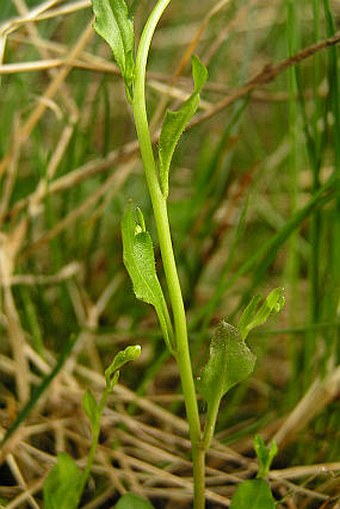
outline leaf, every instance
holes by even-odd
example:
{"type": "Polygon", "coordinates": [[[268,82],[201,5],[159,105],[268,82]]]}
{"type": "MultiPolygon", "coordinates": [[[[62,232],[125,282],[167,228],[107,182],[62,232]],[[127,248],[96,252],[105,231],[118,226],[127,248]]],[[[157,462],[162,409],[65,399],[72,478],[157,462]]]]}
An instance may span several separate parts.
{"type": "Polygon", "coordinates": [[[156,273],[153,245],[151,237],[145,226],[145,222],[140,209],[136,209],[139,220],[137,225],[132,210],[129,208],[125,214],[122,223],[123,253],[124,263],[132,281],[135,295],[139,299],[154,306],[159,319],[160,323],[166,343],[170,351],[173,351],[173,336],[171,323],[166,303],[161,286],[156,273]]]}
{"type": "Polygon", "coordinates": [[[257,327],[265,323],[269,316],[274,313],[278,313],[283,308],[285,301],[283,288],[277,288],[272,290],[261,306],[260,305],[262,299],[260,295],[254,296],[242,314],[238,324],[238,328],[243,339],[245,339],[253,328],[257,327]]]}
{"type": "Polygon", "coordinates": [[[120,69],[122,75],[124,79],[128,98],[131,103],[133,92],[133,83],[135,63],[134,62],[134,32],[133,21],[129,16],[128,8],[124,0],[92,0],[92,5],[95,17],[94,28],[99,35],[110,45],[115,60],[120,69]]]}
{"type": "Polygon", "coordinates": [[[94,431],[97,427],[101,416],[101,410],[95,398],[90,390],[88,390],[84,393],[82,404],[83,402],[83,407],[88,418],[94,431]]]}
{"type": "Polygon", "coordinates": [[[44,499],[44,509],[76,509],[79,504],[82,492],[83,486],[82,472],[72,458],[67,453],[62,453],[58,455],[57,462],[49,473],[44,483],[43,491],[44,499]]]}
{"type": "Polygon", "coordinates": [[[231,501],[230,509],[275,509],[275,502],[269,485],[264,479],[253,479],[245,481],[239,485],[231,501]]]}
{"type": "Polygon", "coordinates": [[[108,391],[112,391],[114,387],[117,383],[120,375],[120,370],[123,365],[138,358],[141,353],[141,345],[132,345],[117,353],[112,362],[110,366],[105,370],[106,386],[108,391]]]}
{"type": "Polygon", "coordinates": [[[199,93],[204,86],[208,76],[208,72],[206,67],[200,60],[196,55],[193,55],[192,60],[192,73],[194,84],[194,91],[195,93],[199,93]]]}
{"type": "Polygon", "coordinates": [[[144,229],[146,225],[137,224],[134,217],[133,211],[129,208],[124,216],[122,223],[123,255],[124,263],[132,280],[134,292],[137,298],[156,307],[159,306],[163,298],[163,293],[156,273],[153,246],[150,234],[144,229]]]}
{"type": "Polygon", "coordinates": [[[114,509],[154,509],[154,506],[147,500],[133,493],[127,493],[122,496],[114,507],[114,509]]]}
{"type": "Polygon", "coordinates": [[[195,55],[192,60],[192,72],[194,83],[194,91],[190,97],[184,102],[179,110],[175,111],[167,110],[165,118],[162,127],[158,147],[159,159],[160,182],[163,195],[167,198],[169,189],[168,183],[170,166],[173,155],[178,142],[188,123],[195,113],[198,107],[200,99],[199,93],[204,85],[207,78],[207,69],[195,55]]]}
{"type": "Polygon", "coordinates": [[[271,464],[275,455],[277,454],[278,450],[277,443],[273,442],[267,447],[263,439],[260,435],[256,435],[254,439],[254,448],[258,459],[259,465],[259,470],[256,478],[263,478],[267,476],[269,472],[271,464]]]}
{"type": "Polygon", "coordinates": [[[209,358],[204,368],[198,383],[198,390],[210,406],[214,407],[219,404],[222,397],[235,385],[250,375],[254,369],[256,357],[247,346],[237,329],[225,321],[221,321],[214,336],[211,341],[210,347],[209,358]]]}

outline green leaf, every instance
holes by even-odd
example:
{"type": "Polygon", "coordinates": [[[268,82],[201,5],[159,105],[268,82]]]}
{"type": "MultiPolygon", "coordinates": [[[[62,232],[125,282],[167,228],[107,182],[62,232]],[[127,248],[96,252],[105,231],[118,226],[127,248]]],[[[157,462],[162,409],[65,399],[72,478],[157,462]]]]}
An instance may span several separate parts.
{"type": "Polygon", "coordinates": [[[44,499],[44,509],[76,509],[79,504],[82,492],[83,486],[82,472],[71,457],[65,453],[58,454],[57,462],[51,470],[44,483],[43,491],[44,499]]]}
{"type": "Polygon", "coordinates": [[[117,383],[120,375],[120,370],[123,365],[138,358],[141,353],[141,345],[132,345],[117,353],[112,362],[110,366],[105,370],[106,386],[108,391],[112,391],[114,387],[117,383]]]}
{"type": "Polygon", "coordinates": [[[271,464],[275,455],[277,454],[278,450],[277,443],[273,442],[267,447],[263,439],[260,435],[256,435],[254,439],[254,447],[258,460],[259,464],[259,468],[257,478],[263,478],[267,476],[269,472],[271,464]]]}
{"type": "Polygon", "coordinates": [[[208,72],[206,67],[205,66],[196,55],[193,55],[192,60],[192,73],[194,84],[194,91],[195,93],[199,93],[204,86],[206,82],[208,76],[208,72]]]}
{"type": "Polygon", "coordinates": [[[95,398],[90,390],[87,390],[84,395],[83,398],[83,402],[82,400],[84,410],[91,424],[93,431],[97,428],[101,415],[101,410],[95,398]]]}
{"type": "Polygon", "coordinates": [[[122,496],[114,507],[114,509],[154,509],[154,506],[147,500],[133,493],[127,493],[122,496]]]}
{"type": "Polygon", "coordinates": [[[124,79],[128,98],[131,103],[133,92],[133,84],[135,64],[134,61],[134,32],[133,21],[129,16],[128,8],[124,0],[92,0],[92,4],[95,17],[94,28],[97,32],[110,46],[115,60],[120,69],[122,75],[124,79]]]}
{"type": "Polygon", "coordinates": [[[211,341],[210,347],[209,358],[204,368],[198,383],[198,390],[211,407],[218,405],[222,397],[235,385],[250,375],[254,369],[256,357],[247,346],[237,329],[225,321],[221,321],[214,336],[211,341]]]}
{"type": "Polygon", "coordinates": [[[204,85],[207,78],[207,69],[195,55],[192,60],[192,72],[194,83],[194,91],[190,97],[184,102],[179,110],[175,111],[167,111],[162,127],[158,147],[159,159],[160,184],[164,196],[168,197],[169,186],[168,182],[169,178],[169,169],[174,152],[178,142],[188,123],[195,113],[198,107],[200,99],[199,93],[204,85]]]}
{"type": "Polygon", "coordinates": [[[245,339],[253,328],[257,327],[265,323],[269,316],[274,313],[278,313],[283,308],[285,301],[283,288],[275,288],[268,296],[265,300],[262,305],[260,305],[262,299],[260,295],[254,296],[246,308],[243,312],[238,324],[238,328],[243,339],[245,339]]]}
{"type": "Polygon", "coordinates": [[[129,208],[125,214],[122,223],[123,253],[124,263],[132,281],[135,295],[139,299],[154,306],[159,319],[160,323],[166,343],[171,353],[174,348],[172,327],[166,303],[160,283],[157,276],[155,264],[153,245],[151,237],[145,226],[145,221],[140,209],[137,209],[138,223],[136,223],[132,210],[129,208]]]}
{"type": "Polygon", "coordinates": [[[264,479],[253,479],[245,481],[239,485],[231,501],[230,509],[275,509],[275,502],[269,485],[264,479]]]}

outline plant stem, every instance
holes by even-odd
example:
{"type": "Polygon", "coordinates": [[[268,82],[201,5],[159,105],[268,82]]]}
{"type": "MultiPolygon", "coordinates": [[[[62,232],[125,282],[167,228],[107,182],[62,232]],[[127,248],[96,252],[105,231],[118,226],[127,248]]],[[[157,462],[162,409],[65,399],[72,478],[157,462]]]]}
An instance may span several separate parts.
{"type": "Polygon", "coordinates": [[[205,450],[208,450],[209,447],[214,434],[216,423],[220,405],[220,400],[215,399],[213,405],[208,405],[206,423],[204,429],[203,445],[205,450]]]}
{"type": "Polygon", "coordinates": [[[159,0],[146,23],[139,44],[136,59],[134,94],[132,105],[143,164],[154,213],[160,248],[173,314],[176,343],[175,348],[175,353],[181,380],[186,409],[190,438],[192,446],[192,454],[194,478],[194,509],[203,509],[205,505],[204,501],[205,481],[205,452],[201,445],[201,429],[190,355],[188,341],[186,318],[181,288],[174,255],[167,209],[166,199],[162,193],[159,183],[150,135],[147,114],[145,96],[145,81],[147,60],[151,41],[159,19],[171,0],[159,0]]]}

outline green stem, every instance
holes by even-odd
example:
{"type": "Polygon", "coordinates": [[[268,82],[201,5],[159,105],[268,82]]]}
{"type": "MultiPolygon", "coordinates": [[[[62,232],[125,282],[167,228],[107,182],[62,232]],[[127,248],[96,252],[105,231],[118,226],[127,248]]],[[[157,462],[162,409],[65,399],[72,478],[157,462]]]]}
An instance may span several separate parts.
{"type": "Polygon", "coordinates": [[[106,387],[100,400],[96,423],[92,428],[92,436],[91,447],[88,456],[86,466],[82,474],[78,490],[78,495],[79,499],[76,508],[80,504],[81,498],[83,494],[94,460],[96,451],[98,445],[100,432],[100,420],[102,416],[104,409],[106,405],[108,393],[106,387]]]}
{"type": "Polygon", "coordinates": [[[171,0],[159,0],[147,21],[140,40],[136,57],[134,92],[132,105],[143,164],[154,213],[163,264],[166,279],[173,313],[176,342],[175,353],[181,380],[187,415],[192,451],[194,478],[194,509],[203,509],[205,505],[204,500],[205,469],[204,465],[205,459],[204,450],[201,446],[201,429],[190,355],[188,341],[186,318],[182,294],[174,255],[167,209],[166,199],[162,193],[158,178],[149,129],[146,106],[145,93],[145,81],[147,60],[152,38],[159,20],[171,0]]]}
{"type": "Polygon", "coordinates": [[[203,445],[205,450],[208,450],[209,447],[214,434],[217,419],[220,405],[220,399],[213,399],[213,403],[208,405],[206,421],[204,429],[203,445]]]}

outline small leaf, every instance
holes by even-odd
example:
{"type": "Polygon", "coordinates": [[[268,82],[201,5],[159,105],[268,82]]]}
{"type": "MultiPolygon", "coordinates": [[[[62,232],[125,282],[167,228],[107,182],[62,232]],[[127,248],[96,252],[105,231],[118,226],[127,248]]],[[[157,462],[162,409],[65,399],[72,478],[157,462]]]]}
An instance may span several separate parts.
{"type": "Polygon", "coordinates": [[[95,398],[90,390],[87,390],[84,395],[83,398],[83,402],[82,400],[84,410],[91,424],[93,430],[97,428],[101,415],[101,410],[95,398]]]}
{"type": "Polygon", "coordinates": [[[199,93],[204,86],[208,76],[208,72],[206,67],[205,66],[196,55],[193,55],[192,60],[192,73],[194,84],[194,91],[195,93],[199,93]]]}
{"type": "Polygon", "coordinates": [[[132,100],[134,71],[135,66],[134,61],[134,33],[133,22],[129,15],[128,8],[124,0],[92,0],[92,4],[95,17],[94,28],[97,32],[110,46],[115,60],[120,69],[122,75],[124,79],[126,87],[127,95],[130,101],[132,100]]]}
{"type": "Polygon", "coordinates": [[[105,371],[106,384],[107,390],[112,391],[114,387],[117,383],[120,375],[120,370],[123,365],[138,358],[141,353],[141,345],[132,345],[117,353],[111,364],[105,371]]]}
{"type": "Polygon", "coordinates": [[[264,479],[251,479],[243,482],[239,485],[231,501],[230,509],[275,509],[275,502],[269,485],[264,479]]]}
{"type": "Polygon", "coordinates": [[[127,493],[122,496],[114,507],[114,509],[154,509],[154,506],[147,500],[133,493],[127,493]]]}
{"type": "Polygon", "coordinates": [[[164,196],[168,197],[168,188],[169,170],[172,158],[176,147],[181,136],[184,131],[186,126],[195,113],[198,107],[200,99],[199,93],[204,85],[207,78],[207,69],[195,55],[192,60],[192,71],[194,82],[194,91],[190,97],[184,102],[179,110],[175,111],[167,111],[162,127],[158,146],[159,154],[159,160],[160,182],[162,191],[164,196]]]}
{"type": "Polygon", "coordinates": [[[166,303],[160,283],[156,273],[155,262],[152,239],[149,233],[146,229],[145,222],[140,209],[137,209],[138,223],[136,223],[132,210],[128,209],[124,216],[122,224],[123,250],[123,255],[124,263],[132,281],[135,295],[139,299],[154,306],[157,313],[166,343],[170,351],[173,351],[173,336],[171,323],[166,303]]]}
{"type": "Polygon", "coordinates": [[[266,446],[266,445],[263,439],[260,435],[256,435],[254,439],[254,447],[258,460],[259,464],[259,468],[257,478],[263,478],[267,476],[269,472],[271,464],[275,455],[277,454],[278,450],[277,444],[275,442],[271,442],[270,446],[266,446]]]}
{"type": "Polygon", "coordinates": [[[283,308],[285,301],[283,288],[273,289],[260,307],[261,300],[261,296],[258,295],[252,298],[249,304],[243,312],[238,324],[238,328],[243,339],[245,339],[253,328],[257,327],[265,323],[269,316],[274,313],[278,313],[283,308]]]}
{"type": "Polygon", "coordinates": [[[76,509],[79,504],[83,487],[83,476],[82,472],[71,457],[65,453],[58,454],[57,462],[49,473],[44,483],[43,491],[44,497],[44,509],[76,509]]]}
{"type": "Polygon", "coordinates": [[[237,329],[223,320],[219,325],[215,334],[211,341],[209,356],[207,363],[204,368],[200,379],[198,383],[198,390],[212,408],[216,406],[224,395],[235,385],[250,375],[254,369],[256,357],[247,346],[237,329]]]}
{"type": "Polygon", "coordinates": [[[132,281],[135,294],[137,298],[156,307],[163,300],[163,293],[156,273],[155,262],[152,239],[150,235],[145,229],[145,225],[137,224],[134,217],[133,211],[129,208],[124,216],[122,224],[123,250],[123,259],[132,281]]]}

